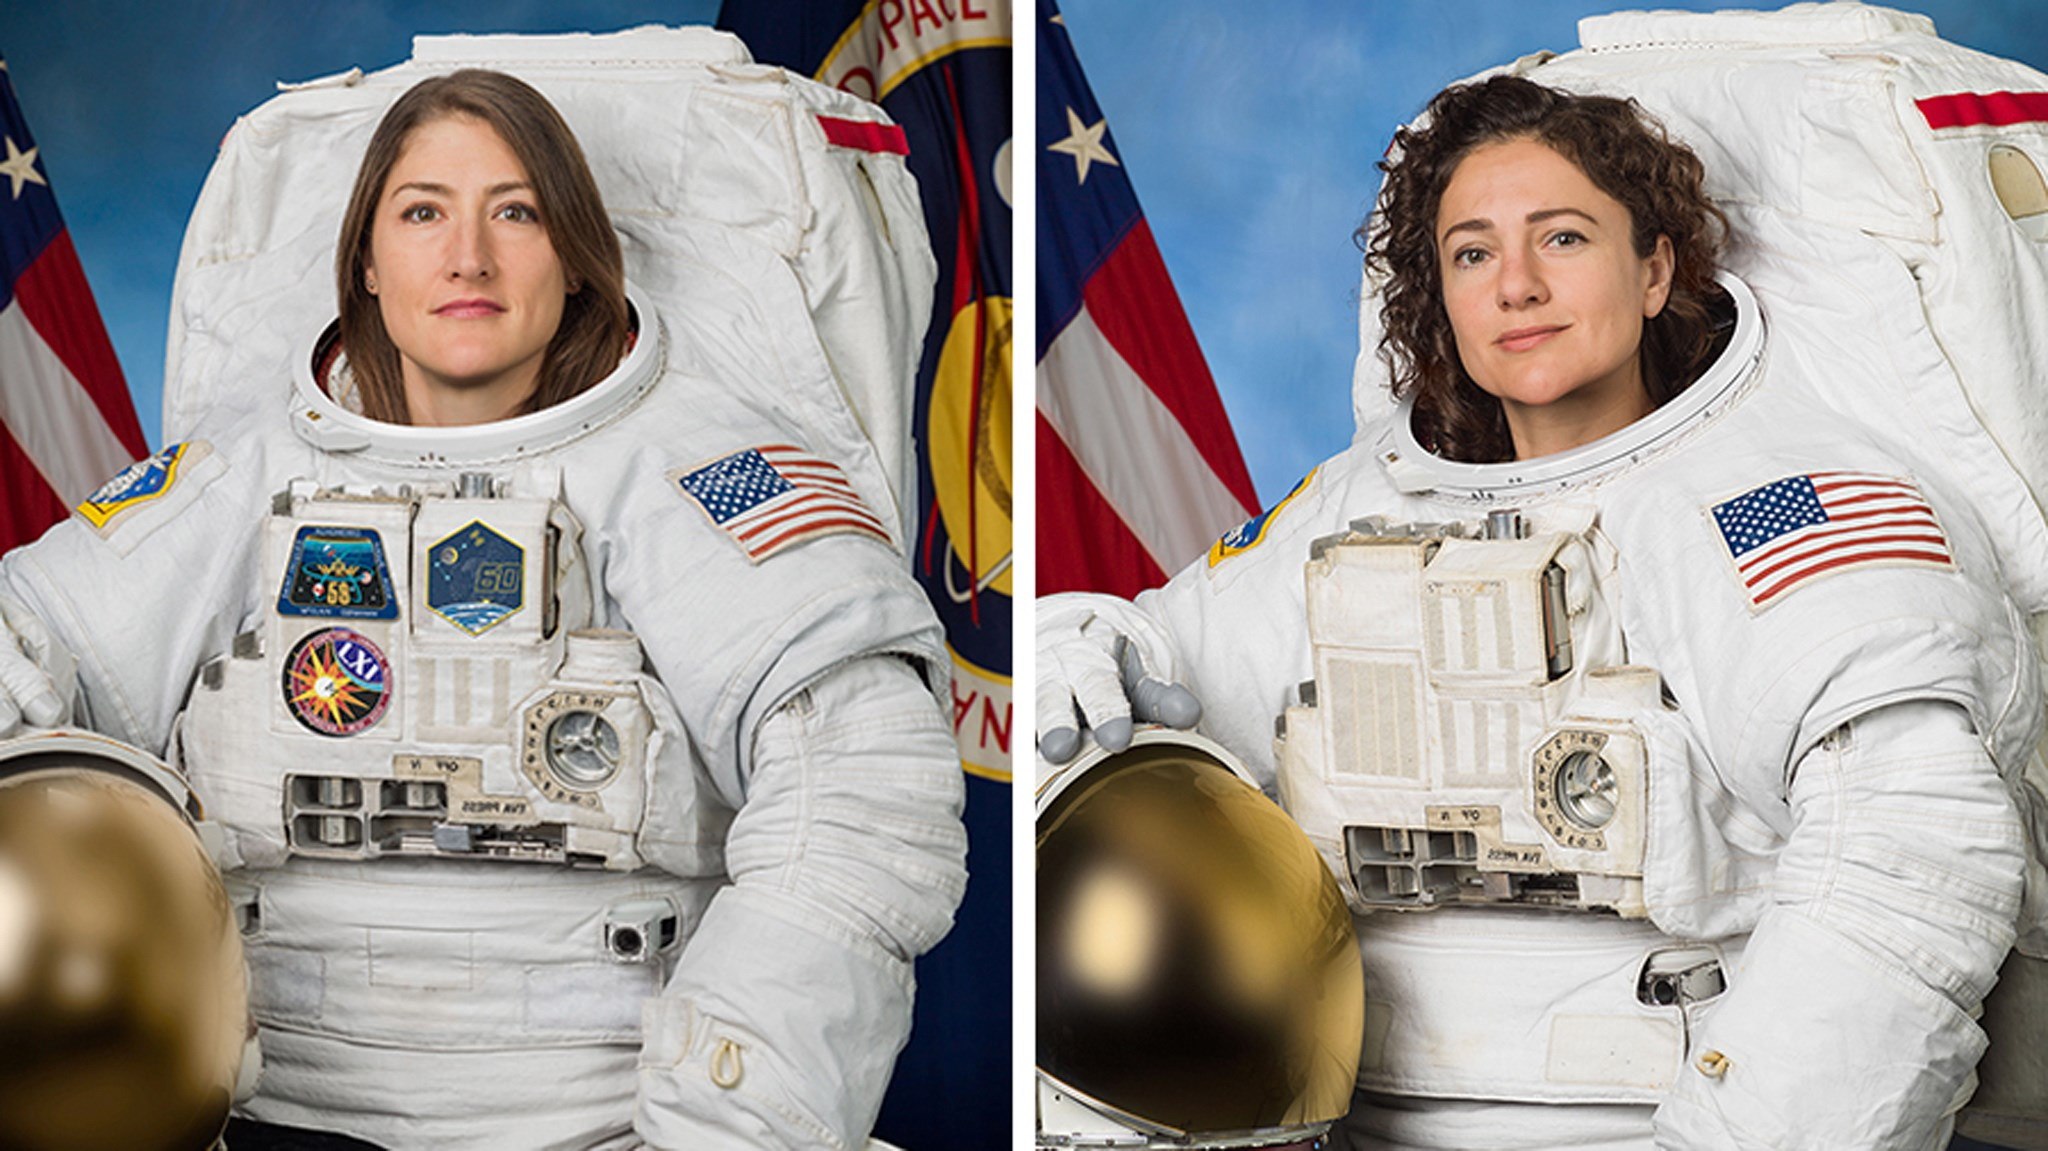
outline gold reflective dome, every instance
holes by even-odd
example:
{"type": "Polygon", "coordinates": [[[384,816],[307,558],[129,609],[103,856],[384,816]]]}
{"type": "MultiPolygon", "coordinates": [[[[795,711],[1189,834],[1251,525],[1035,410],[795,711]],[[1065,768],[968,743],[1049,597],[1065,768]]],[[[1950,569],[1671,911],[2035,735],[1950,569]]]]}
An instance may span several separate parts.
{"type": "Polygon", "coordinates": [[[1225,1133],[1326,1124],[1345,1114],[1351,1100],[1363,1025],[1363,980],[1351,922],[1338,887],[1305,835],[1278,806],[1198,746],[1172,739],[1138,745],[1078,772],[1038,815],[1036,843],[1038,1068],[1062,1086],[1147,1125],[1181,1133],[1225,1133]]]}
{"type": "Polygon", "coordinates": [[[245,977],[239,935],[219,875],[192,828],[164,793],[103,763],[47,754],[0,763],[0,1037],[0,1147],[22,1151],[198,1151],[213,1145],[225,1125],[248,1030],[245,977]]]}

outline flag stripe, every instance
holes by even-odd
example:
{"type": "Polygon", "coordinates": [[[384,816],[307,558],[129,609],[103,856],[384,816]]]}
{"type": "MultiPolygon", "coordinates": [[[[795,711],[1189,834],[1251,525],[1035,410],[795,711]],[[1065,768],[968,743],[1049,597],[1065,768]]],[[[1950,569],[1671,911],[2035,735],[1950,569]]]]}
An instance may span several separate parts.
{"type": "MultiPolygon", "coordinates": [[[[1864,530],[1882,527],[1917,528],[1925,527],[1939,531],[1939,525],[1930,512],[1922,511],[1914,512],[1909,509],[1885,509],[1868,512],[1860,512],[1831,518],[1831,522],[1839,526],[1841,530],[1864,530]]],[[[1788,551],[1800,549],[1811,536],[1774,543],[1746,554],[1739,562],[1746,569],[1770,562],[1788,551]]]]}
{"type": "Polygon", "coordinates": [[[1081,469],[1114,508],[1161,570],[1173,571],[1205,552],[1213,536],[1250,513],[1207,463],[1182,424],[1095,327],[1091,309],[1085,307],[1049,347],[1039,366],[1038,406],[1042,416],[1072,451],[1081,469]]]}
{"type": "Polygon", "coordinates": [[[1202,533],[1209,536],[1259,511],[1259,501],[1209,370],[1146,220],[1140,217],[1083,289],[1084,308],[1109,344],[1186,432],[1186,436],[1238,504],[1220,526],[1202,533]]]}
{"type": "Polygon", "coordinates": [[[1951,561],[1946,551],[1899,547],[1851,551],[1836,555],[1812,567],[1796,573],[1762,591],[1755,593],[1755,601],[1761,606],[1796,585],[1803,583],[1811,577],[1845,566],[1891,560],[1898,560],[1948,565],[1951,561]]]}
{"type": "Polygon", "coordinates": [[[51,525],[65,518],[70,507],[52,488],[4,423],[0,423],[0,491],[6,495],[0,502],[0,547],[32,541],[51,525]]]}
{"type": "Polygon", "coordinates": [[[104,422],[125,448],[128,463],[147,454],[146,443],[120,367],[67,230],[59,234],[15,281],[15,296],[26,319],[76,382],[83,386],[104,422]]]}
{"type": "Polygon", "coordinates": [[[871,519],[842,518],[811,518],[786,531],[767,539],[749,543],[749,549],[764,555],[785,544],[810,535],[827,532],[852,530],[872,535],[886,543],[890,542],[886,533],[871,519]]]}
{"type": "Polygon", "coordinates": [[[881,524],[857,505],[844,501],[820,497],[814,492],[787,499],[772,510],[758,515],[738,517],[728,523],[727,528],[743,540],[775,529],[793,520],[818,517],[827,514],[862,518],[879,531],[881,524]]]}
{"type": "Polygon", "coordinates": [[[17,301],[0,311],[0,405],[0,425],[4,423],[40,473],[67,506],[79,502],[105,480],[128,466],[136,458],[114,433],[92,399],[26,319],[17,301]]]}
{"type": "Polygon", "coordinates": [[[822,511],[831,510],[858,517],[878,532],[882,525],[858,503],[833,497],[822,492],[803,492],[787,498],[765,514],[757,516],[753,513],[737,517],[726,526],[743,540],[775,529],[792,519],[810,517],[822,511]]]}
{"type": "Polygon", "coordinates": [[[1817,535],[1779,561],[1745,573],[1745,582],[1753,587],[1789,567],[1810,561],[1816,555],[1826,555],[1841,548],[1871,543],[1926,544],[1939,548],[1945,545],[1945,540],[1939,533],[1915,534],[1893,530],[1869,533],[1843,532],[1817,535]]]}
{"type": "Polygon", "coordinates": [[[1972,126],[2001,126],[2033,122],[2048,122],[2048,92],[2024,92],[1999,91],[1987,93],[1957,93],[1921,98],[1914,103],[1932,130],[1972,126]]]}
{"type": "Polygon", "coordinates": [[[1039,594],[1067,591],[1099,591],[1128,598],[1166,581],[1168,574],[1150,556],[1114,508],[1090,480],[1042,412],[1037,420],[1035,464],[1040,495],[1036,523],[1039,594]]]}

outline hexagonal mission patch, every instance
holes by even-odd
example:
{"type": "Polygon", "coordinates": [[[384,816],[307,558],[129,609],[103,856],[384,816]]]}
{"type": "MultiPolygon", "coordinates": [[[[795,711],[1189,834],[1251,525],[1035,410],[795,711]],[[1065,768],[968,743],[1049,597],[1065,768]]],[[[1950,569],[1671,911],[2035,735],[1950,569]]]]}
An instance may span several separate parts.
{"type": "Polygon", "coordinates": [[[482,522],[474,521],[433,544],[428,550],[427,601],[430,610],[470,635],[481,634],[523,608],[523,548],[482,522]]]}

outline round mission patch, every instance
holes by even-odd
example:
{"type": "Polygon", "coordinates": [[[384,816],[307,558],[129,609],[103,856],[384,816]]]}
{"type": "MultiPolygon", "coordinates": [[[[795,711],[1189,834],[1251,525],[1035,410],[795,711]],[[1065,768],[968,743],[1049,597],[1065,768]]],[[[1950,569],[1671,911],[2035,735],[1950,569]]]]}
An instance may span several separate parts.
{"type": "Polygon", "coordinates": [[[288,710],[301,725],[318,734],[336,737],[352,736],[376,724],[383,717],[390,700],[389,662],[383,652],[370,640],[350,628],[332,627],[309,633],[296,643],[284,662],[282,677],[283,698],[288,710]]]}

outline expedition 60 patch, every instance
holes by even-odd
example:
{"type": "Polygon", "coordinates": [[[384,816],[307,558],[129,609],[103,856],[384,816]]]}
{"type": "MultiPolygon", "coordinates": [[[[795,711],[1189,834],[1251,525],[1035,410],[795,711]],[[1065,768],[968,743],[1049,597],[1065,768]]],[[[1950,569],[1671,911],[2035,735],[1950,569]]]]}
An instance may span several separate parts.
{"type": "Polygon", "coordinates": [[[282,685],[285,706],[302,726],[320,735],[339,737],[354,735],[375,725],[386,712],[390,699],[389,661],[372,641],[347,627],[329,627],[306,635],[294,646],[283,664],[282,685]]]}
{"type": "Polygon", "coordinates": [[[480,521],[474,521],[432,545],[428,551],[427,602],[431,610],[470,635],[479,635],[523,607],[523,548],[480,521]]]}
{"type": "Polygon", "coordinates": [[[374,530],[337,526],[303,526],[295,536],[276,608],[281,615],[394,620],[398,613],[381,538],[374,530]]]}

